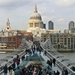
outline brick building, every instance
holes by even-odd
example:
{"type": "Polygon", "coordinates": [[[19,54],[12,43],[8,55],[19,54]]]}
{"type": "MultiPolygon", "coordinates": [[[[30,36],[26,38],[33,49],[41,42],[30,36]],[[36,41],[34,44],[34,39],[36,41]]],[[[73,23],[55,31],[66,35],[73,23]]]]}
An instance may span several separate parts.
{"type": "Polygon", "coordinates": [[[16,36],[7,36],[9,37],[1,36],[0,39],[0,49],[17,49],[21,43],[22,42],[22,38],[25,37],[28,42],[29,40],[33,41],[33,37],[32,33],[24,32],[26,31],[23,32],[19,31],[16,36]]]}

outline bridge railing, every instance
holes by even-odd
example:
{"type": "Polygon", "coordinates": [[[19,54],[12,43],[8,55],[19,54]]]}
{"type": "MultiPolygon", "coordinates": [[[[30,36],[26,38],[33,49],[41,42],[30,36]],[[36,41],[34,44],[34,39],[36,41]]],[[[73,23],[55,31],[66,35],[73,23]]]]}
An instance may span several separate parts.
{"type": "MultiPolygon", "coordinates": [[[[6,63],[8,66],[8,67],[13,63],[13,59],[16,58],[17,54],[15,55],[13,55],[13,57],[9,59],[8,57],[8,59],[4,61],[4,63],[0,65],[0,74],[4,73],[3,72],[4,66],[6,63]]],[[[22,52],[18,54],[20,58],[24,55],[25,55],[25,51],[22,51],[22,52]]]]}
{"type": "MultiPolygon", "coordinates": [[[[50,52],[48,52],[48,50],[45,49],[42,45],[41,46],[45,52],[46,51],[46,54],[48,58],[51,58],[52,60],[54,58],[56,59],[56,64],[62,70],[63,67],[65,67],[68,71],[69,72],[69,75],[75,75],[75,71],[74,71],[68,67],[67,65],[64,64],[63,62],[60,61],[58,58],[65,57],[59,54],[61,54],[56,51],[55,50],[53,51],[54,54],[52,54],[50,52]],[[56,57],[55,55],[57,55],[56,57]],[[59,57],[58,57],[59,56],[59,57]]],[[[65,60],[65,59],[63,61],[67,61],[68,59],[65,60]]],[[[52,48],[51,48],[52,49],[52,48]]],[[[51,50],[52,51],[52,50],[51,50]]]]}
{"type": "Polygon", "coordinates": [[[25,39],[22,39],[22,41],[18,49],[16,49],[13,53],[12,51],[11,55],[9,55],[6,57],[2,59],[0,59],[0,74],[4,73],[3,72],[3,70],[6,63],[8,67],[13,63],[13,59],[17,56],[15,55],[18,55],[20,56],[20,59],[24,54],[25,56],[25,51],[21,51],[24,46],[27,47],[25,49],[28,47],[28,42],[27,44],[25,39]],[[26,45],[27,46],[25,46],[25,45],[26,45]]]}

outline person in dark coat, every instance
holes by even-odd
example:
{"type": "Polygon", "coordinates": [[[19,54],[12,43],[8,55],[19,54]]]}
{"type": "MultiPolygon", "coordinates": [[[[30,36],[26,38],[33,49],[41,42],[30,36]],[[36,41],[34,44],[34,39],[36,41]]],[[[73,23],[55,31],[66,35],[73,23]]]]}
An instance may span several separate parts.
{"type": "Polygon", "coordinates": [[[62,75],[65,75],[65,68],[63,66],[62,71],[62,75]]]}
{"type": "Polygon", "coordinates": [[[60,75],[60,73],[57,69],[56,75],[60,75]]]}
{"type": "Polygon", "coordinates": [[[48,54],[46,53],[48,52],[44,51],[44,55],[48,54]]]}
{"type": "Polygon", "coordinates": [[[9,68],[9,74],[11,69],[12,71],[12,66],[9,66],[8,70],[9,68]]]}
{"type": "Polygon", "coordinates": [[[20,58],[18,58],[17,61],[17,67],[20,63],[20,58]]]}
{"type": "Polygon", "coordinates": [[[7,75],[7,71],[8,67],[7,69],[7,64],[5,64],[4,69],[4,75],[7,75]]]}
{"type": "Polygon", "coordinates": [[[12,66],[13,72],[15,68],[16,67],[15,62],[13,62],[12,66]]]}
{"type": "Polygon", "coordinates": [[[49,64],[52,69],[52,60],[51,58],[49,64]]]}
{"type": "Polygon", "coordinates": [[[53,58],[53,63],[55,67],[56,60],[57,59],[53,58]]]}
{"type": "Polygon", "coordinates": [[[17,55],[16,59],[17,67],[20,63],[20,60],[19,55],[17,55]]]}
{"type": "Polygon", "coordinates": [[[25,57],[23,54],[22,58],[22,62],[25,58],[25,57]]]}
{"type": "Polygon", "coordinates": [[[65,75],[68,75],[68,72],[66,68],[65,71],[65,75]]]}

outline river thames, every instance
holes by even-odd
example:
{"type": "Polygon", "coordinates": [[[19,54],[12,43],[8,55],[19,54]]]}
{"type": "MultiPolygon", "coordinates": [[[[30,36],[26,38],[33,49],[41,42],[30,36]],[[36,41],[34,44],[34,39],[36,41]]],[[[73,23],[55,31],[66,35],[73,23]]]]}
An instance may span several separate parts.
{"type": "MultiPolygon", "coordinates": [[[[69,52],[67,53],[60,53],[63,55],[67,58],[74,62],[75,62],[75,52],[69,52]]],[[[4,58],[12,53],[7,53],[5,54],[0,54],[0,59],[4,58]]]]}
{"type": "Polygon", "coordinates": [[[5,54],[0,54],[0,59],[4,58],[12,53],[7,53],[5,54]]]}
{"type": "Polygon", "coordinates": [[[60,53],[63,55],[67,58],[74,62],[75,62],[75,52],[69,52],[67,53],[60,53]]]}

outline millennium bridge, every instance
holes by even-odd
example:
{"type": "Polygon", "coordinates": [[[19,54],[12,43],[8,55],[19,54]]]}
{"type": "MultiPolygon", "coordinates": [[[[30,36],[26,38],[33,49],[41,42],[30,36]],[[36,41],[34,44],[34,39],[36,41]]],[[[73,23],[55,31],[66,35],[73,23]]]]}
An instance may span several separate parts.
{"type": "MultiPolygon", "coordinates": [[[[55,49],[52,45],[50,39],[49,39],[44,42],[40,42],[40,46],[41,46],[43,51],[42,51],[40,55],[39,56],[37,52],[37,54],[33,56],[29,55],[27,59],[24,60],[26,61],[21,62],[19,66],[19,68],[23,68],[22,67],[27,65],[28,63],[28,61],[33,60],[37,61],[38,59],[39,63],[41,60],[41,64],[45,67],[47,68],[49,66],[46,64],[47,60],[55,58],[56,60],[56,66],[54,67],[52,67],[52,70],[50,67],[51,71],[54,71],[59,70],[60,74],[61,75],[62,71],[62,68],[65,67],[68,71],[69,74],[67,75],[75,75],[75,71],[71,68],[74,66],[75,68],[75,63],[71,61],[67,58],[63,56],[63,55],[58,52],[57,53],[57,49],[56,51],[55,49]],[[43,55],[44,52],[46,52],[46,55],[43,55]]],[[[5,64],[7,64],[8,68],[13,62],[13,59],[17,56],[15,55],[19,55],[20,58],[27,53],[25,51],[28,47],[29,49],[31,45],[32,46],[33,43],[31,43],[24,38],[23,38],[21,43],[19,47],[17,48],[19,49],[17,49],[9,55],[2,59],[0,59],[0,75],[3,75],[3,69],[5,64]]],[[[17,73],[18,69],[16,67],[15,73],[17,73]]],[[[53,72],[52,75],[54,75],[53,72]]]]}

